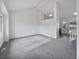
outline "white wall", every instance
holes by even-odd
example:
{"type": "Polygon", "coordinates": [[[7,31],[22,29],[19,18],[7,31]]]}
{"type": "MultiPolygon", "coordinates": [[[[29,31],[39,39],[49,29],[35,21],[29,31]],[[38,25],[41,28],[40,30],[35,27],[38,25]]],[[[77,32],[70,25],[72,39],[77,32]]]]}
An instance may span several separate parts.
{"type": "Polygon", "coordinates": [[[54,0],[48,0],[50,1],[47,0],[45,1],[43,1],[39,6],[38,4],[37,9],[35,6],[35,9],[33,8],[26,9],[22,10],[12,11],[10,13],[10,38],[14,38],[26,36],[34,34],[42,34],[50,36],[56,38],[57,37],[57,33],[58,21],[56,18],[57,14],[56,10],[57,11],[56,7],[57,8],[56,4],[56,0],[52,1],[54,0]],[[42,14],[48,14],[49,13],[54,13],[54,18],[48,21],[47,21],[40,23],[39,19],[40,20],[42,21],[44,19],[44,15],[42,14]],[[43,13],[40,15],[40,14],[42,11],[43,13]]]}
{"type": "Polygon", "coordinates": [[[44,35],[49,36],[53,38],[56,38],[57,36],[57,23],[56,19],[47,19],[49,20],[41,21],[40,24],[40,33],[44,35]]]}
{"type": "Polygon", "coordinates": [[[0,35],[2,31],[2,19],[0,15],[0,35]]]}
{"type": "MultiPolygon", "coordinates": [[[[1,35],[0,36],[0,49],[3,43],[3,39],[1,37],[3,36],[1,35]]],[[[1,15],[1,0],[0,2],[0,17],[1,15]]],[[[1,31],[0,31],[0,34],[3,32],[1,31]]],[[[1,26],[0,28],[2,30],[1,26]]],[[[1,21],[0,24],[1,25],[1,21]]],[[[0,18],[0,20],[1,20],[1,19],[0,18]]]]}
{"type": "Polygon", "coordinates": [[[1,0],[0,1],[0,17],[1,15],[1,0]]]}
{"type": "Polygon", "coordinates": [[[7,41],[7,39],[9,39],[9,31],[8,28],[10,27],[8,25],[9,24],[8,21],[10,20],[8,19],[8,12],[4,4],[3,0],[0,0],[0,14],[2,16],[2,21],[3,21],[2,35],[0,36],[1,37],[0,39],[0,47],[2,46],[2,43],[6,40],[7,41]],[[5,39],[5,37],[8,37],[8,38],[5,39]],[[4,17],[5,14],[5,17],[4,17]],[[4,18],[6,18],[4,19],[4,18]],[[1,36],[2,36],[2,37],[1,36]]]}
{"type": "MultiPolygon", "coordinates": [[[[2,46],[2,43],[3,43],[2,38],[0,38],[0,47],[2,46]]],[[[1,0],[0,0],[0,16],[1,16],[1,0]]],[[[0,33],[0,34],[2,34],[0,33]]],[[[1,29],[1,28],[0,29],[1,29]]],[[[1,36],[0,36],[1,37],[1,36]]]]}
{"type": "MultiPolygon", "coordinates": [[[[78,29],[77,27],[78,32],[76,33],[78,33],[77,36],[77,59],[79,59],[79,24],[78,25],[78,29]]],[[[79,14],[78,16],[78,21],[79,19],[79,14]]],[[[77,22],[79,23],[79,21],[77,22]]]]}
{"type": "Polygon", "coordinates": [[[53,8],[55,9],[53,10],[54,18],[52,19],[42,19],[40,22],[40,33],[45,35],[48,36],[52,37],[53,38],[57,38],[57,30],[59,25],[58,25],[57,12],[57,5],[56,2],[53,8]]]}
{"type": "Polygon", "coordinates": [[[9,39],[9,14],[5,5],[3,1],[2,2],[1,8],[3,20],[3,31],[4,37],[4,41],[8,41],[9,39]]]}
{"type": "Polygon", "coordinates": [[[22,37],[35,34],[39,34],[39,21],[38,17],[39,19],[38,15],[38,11],[36,9],[32,8],[29,9],[19,10],[11,12],[10,13],[10,38],[15,38],[22,37]]]}
{"type": "Polygon", "coordinates": [[[77,59],[79,59],[79,0],[77,0],[77,13],[78,11],[77,21],[78,25],[76,26],[78,27],[77,30],[77,59]]]}
{"type": "Polygon", "coordinates": [[[3,27],[4,37],[4,41],[8,41],[9,39],[9,15],[5,15],[4,13],[3,18],[3,27]]]}

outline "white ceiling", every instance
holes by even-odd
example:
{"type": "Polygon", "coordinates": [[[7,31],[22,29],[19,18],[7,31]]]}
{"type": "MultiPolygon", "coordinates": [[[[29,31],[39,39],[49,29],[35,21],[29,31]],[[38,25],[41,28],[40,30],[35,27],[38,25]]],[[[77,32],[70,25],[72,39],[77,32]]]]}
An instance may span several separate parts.
{"type": "Polygon", "coordinates": [[[22,9],[27,8],[31,8],[37,5],[42,1],[40,0],[4,0],[4,2],[6,6],[9,11],[13,11],[22,9]]]}
{"type": "Polygon", "coordinates": [[[43,12],[45,13],[49,13],[53,12],[53,11],[55,8],[55,3],[58,1],[59,1],[59,3],[61,7],[61,13],[63,17],[63,15],[66,16],[73,15],[73,12],[77,11],[76,10],[76,0],[7,0],[3,0],[6,6],[9,11],[13,11],[27,8],[31,8],[36,7],[36,9],[38,9],[43,12]]]}
{"type": "Polygon", "coordinates": [[[55,4],[58,2],[60,6],[60,10],[61,8],[60,13],[61,11],[61,16],[63,17],[67,16],[65,17],[72,17],[74,12],[76,12],[76,0],[44,0],[36,7],[44,13],[50,13],[54,12],[55,7],[56,8],[55,4]]]}
{"type": "Polygon", "coordinates": [[[73,13],[76,12],[76,0],[60,0],[60,2],[59,2],[61,6],[61,16],[73,16],[73,13]]]}
{"type": "Polygon", "coordinates": [[[53,13],[56,8],[56,2],[59,0],[44,0],[37,6],[37,10],[38,9],[42,12],[46,14],[53,13]]]}

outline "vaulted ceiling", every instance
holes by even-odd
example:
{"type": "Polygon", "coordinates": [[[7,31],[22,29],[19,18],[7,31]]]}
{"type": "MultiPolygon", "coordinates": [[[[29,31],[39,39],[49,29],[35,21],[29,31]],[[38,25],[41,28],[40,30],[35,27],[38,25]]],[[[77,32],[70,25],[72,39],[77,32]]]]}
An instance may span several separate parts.
{"type": "Polygon", "coordinates": [[[22,9],[26,8],[30,8],[34,7],[39,4],[42,0],[4,0],[4,2],[6,6],[9,11],[13,11],[22,9]]]}
{"type": "Polygon", "coordinates": [[[6,6],[9,11],[14,11],[22,9],[32,8],[35,7],[35,8],[40,10],[41,11],[45,13],[46,13],[50,12],[49,13],[54,11],[52,10],[56,8],[54,8],[56,2],[59,1],[59,3],[61,7],[62,15],[67,15],[65,16],[69,15],[67,16],[74,14],[72,13],[76,11],[76,0],[3,0],[6,6]]]}
{"type": "Polygon", "coordinates": [[[55,8],[56,1],[59,1],[57,0],[3,0],[9,12],[10,11],[15,11],[23,9],[34,8],[38,9],[39,10],[44,14],[46,14],[53,13],[55,8]]]}

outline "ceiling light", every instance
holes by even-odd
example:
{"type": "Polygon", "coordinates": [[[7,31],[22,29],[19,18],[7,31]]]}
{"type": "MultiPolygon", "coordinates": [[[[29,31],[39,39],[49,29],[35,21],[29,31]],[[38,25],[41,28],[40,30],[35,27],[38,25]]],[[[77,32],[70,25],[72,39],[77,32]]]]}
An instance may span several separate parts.
{"type": "Polygon", "coordinates": [[[50,14],[48,15],[51,17],[54,15],[50,14]]]}
{"type": "Polygon", "coordinates": [[[74,11],[73,15],[77,15],[79,13],[75,12],[74,11]]]}

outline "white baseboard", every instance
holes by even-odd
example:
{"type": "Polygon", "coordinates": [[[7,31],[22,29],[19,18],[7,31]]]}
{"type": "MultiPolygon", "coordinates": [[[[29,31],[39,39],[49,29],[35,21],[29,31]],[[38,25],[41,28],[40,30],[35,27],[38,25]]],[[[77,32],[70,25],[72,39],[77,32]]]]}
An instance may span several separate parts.
{"type": "Polygon", "coordinates": [[[32,34],[34,35],[29,35],[20,37],[10,38],[10,40],[15,39],[27,38],[28,37],[39,35],[40,34],[32,34]]]}
{"type": "Polygon", "coordinates": [[[51,38],[51,39],[55,39],[58,38],[53,36],[42,34],[35,34],[31,35],[25,36],[20,37],[12,38],[9,40],[14,39],[18,39],[25,38],[33,36],[40,35],[51,38]]]}
{"type": "Polygon", "coordinates": [[[48,38],[55,39],[57,38],[55,37],[53,37],[52,35],[52,37],[48,35],[43,34],[39,34],[48,38]]]}

